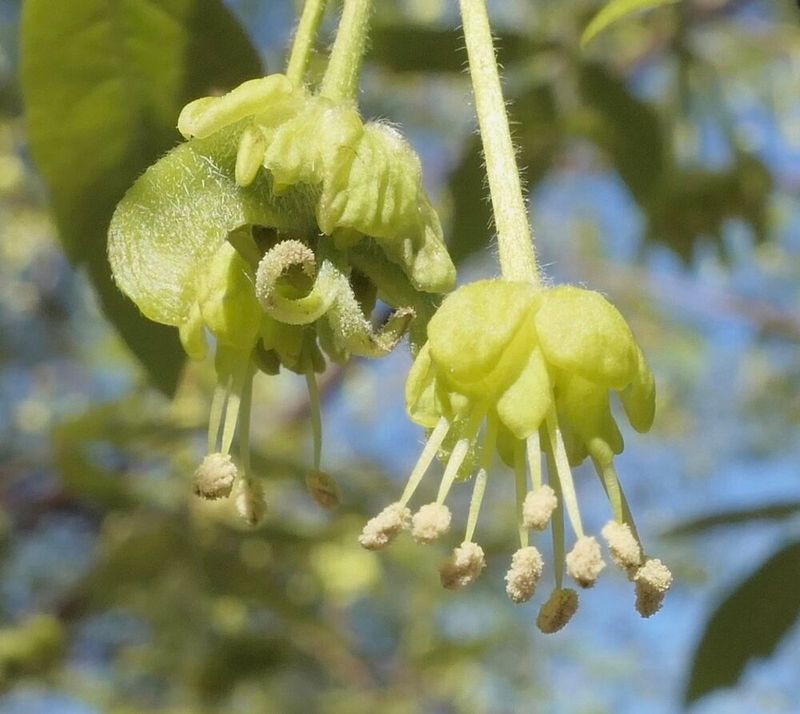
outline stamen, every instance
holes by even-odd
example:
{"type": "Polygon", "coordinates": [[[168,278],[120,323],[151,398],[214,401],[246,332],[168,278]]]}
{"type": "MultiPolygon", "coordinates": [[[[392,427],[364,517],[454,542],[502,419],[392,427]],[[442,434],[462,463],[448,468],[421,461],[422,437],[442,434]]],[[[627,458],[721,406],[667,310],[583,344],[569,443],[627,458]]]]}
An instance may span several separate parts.
{"type": "Polygon", "coordinates": [[[376,516],[368,521],[359,537],[359,543],[365,548],[371,550],[377,550],[386,546],[403,530],[409,527],[411,516],[410,510],[399,501],[388,506],[376,516]]]}
{"type": "Polygon", "coordinates": [[[227,375],[225,382],[218,382],[214,390],[210,411],[208,433],[208,446],[207,450],[210,455],[217,450],[218,441],[220,437],[220,431],[223,412],[228,393],[230,375],[227,375]]]}
{"type": "Polygon", "coordinates": [[[230,456],[219,453],[211,453],[205,457],[195,472],[193,490],[196,495],[209,500],[215,500],[229,496],[238,475],[238,471],[230,456]]]}
{"type": "Polygon", "coordinates": [[[601,531],[603,536],[606,540],[614,563],[623,570],[627,571],[630,577],[635,576],[635,572],[641,564],[642,558],[641,546],[633,534],[629,525],[612,520],[607,523],[601,531]]]}
{"type": "Polygon", "coordinates": [[[565,553],[564,512],[560,483],[556,473],[556,466],[552,453],[549,449],[546,453],[548,475],[548,481],[552,483],[552,487],[556,497],[556,506],[552,515],[551,523],[554,557],[554,568],[556,588],[559,592],[563,587],[563,582],[565,553]]]}
{"type": "Polygon", "coordinates": [[[526,495],[526,472],[525,447],[522,441],[518,440],[514,444],[514,462],[515,482],[516,504],[516,513],[519,539],[521,548],[525,548],[528,544],[528,531],[524,524],[523,515],[523,505],[526,495]]]}
{"type": "Polygon", "coordinates": [[[540,531],[545,529],[549,523],[554,511],[558,507],[558,502],[553,488],[545,484],[528,493],[523,504],[523,523],[526,528],[540,531]]]}
{"type": "Polygon", "coordinates": [[[480,459],[480,467],[475,479],[468,517],[465,538],[465,542],[472,542],[488,479],[488,473],[491,467],[494,456],[498,431],[498,421],[490,415],[487,419],[487,427],[480,459]]]}
{"type": "Polygon", "coordinates": [[[666,593],[672,585],[673,579],[670,570],[664,565],[660,559],[648,559],[645,563],[637,572],[634,578],[636,589],[636,609],[645,619],[658,612],[661,607],[666,593]]]}
{"type": "Polygon", "coordinates": [[[565,559],[567,570],[572,578],[583,588],[589,588],[594,585],[600,573],[606,565],[602,558],[600,546],[595,537],[581,536],[565,559]]]}
{"type": "Polygon", "coordinates": [[[533,596],[537,584],[542,575],[544,564],[541,554],[535,546],[527,546],[516,551],[512,557],[511,566],[505,577],[506,583],[506,592],[512,601],[519,604],[527,601],[533,596]]]}
{"type": "Polygon", "coordinates": [[[624,523],[628,525],[634,538],[640,540],[631,511],[621,483],[618,477],[613,461],[605,466],[601,465],[596,459],[593,459],[593,464],[603,486],[613,510],[615,520],[620,523],[624,523]]]}
{"type": "Polygon", "coordinates": [[[319,471],[321,466],[322,434],[321,407],[318,387],[315,375],[313,371],[308,371],[305,376],[307,384],[313,440],[314,471],[319,471]]]}
{"type": "Polygon", "coordinates": [[[536,491],[542,485],[541,447],[539,434],[537,430],[526,440],[527,456],[530,470],[532,490],[536,491]]]}
{"type": "Polygon", "coordinates": [[[430,503],[422,506],[412,519],[412,535],[415,541],[424,544],[430,544],[443,535],[449,530],[451,522],[451,513],[449,508],[445,505],[437,503],[430,503]]]}
{"type": "Polygon", "coordinates": [[[569,621],[577,610],[579,602],[577,591],[571,589],[558,588],[554,590],[550,597],[544,604],[539,612],[536,623],[538,628],[545,634],[552,634],[562,629],[569,621]]]}
{"type": "MultiPolygon", "coordinates": [[[[252,385],[252,369],[250,361],[242,368],[231,372],[230,379],[230,387],[224,412],[224,420],[222,434],[221,453],[229,454],[240,414],[243,392],[247,387],[248,379],[252,385]]],[[[249,425],[249,406],[247,410],[247,419],[249,425]]]]}
{"type": "Polygon", "coordinates": [[[317,469],[313,469],[306,475],[305,482],[309,492],[317,504],[323,508],[329,510],[335,509],[341,503],[341,495],[339,487],[336,481],[328,474],[317,469]]]}
{"type": "Polygon", "coordinates": [[[561,489],[561,499],[564,503],[571,524],[577,538],[584,535],[577,498],[565,446],[557,422],[555,411],[551,408],[546,418],[546,425],[550,449],[555,459],[555,469],[561,489]]]}
{"type": "Polygon", "coordinates": [[[464,436],[457,441],[452,451],[444,472],[437,496],[436,502],[442,504],[446,498],[468,453],[470,444],[474,440],[485,414],[485,409],[477,408],[471,414],[464,436]]]}
{"type": "Polygon", "coordinates": [[[256,526],[265,518],[267,511],[267,505],[263,489],[261,482],[253,479],[241,479],[239,491],[236,497],[236,508],[241,517],[251,526],[256,526]]]}
{"type": "Polygon", "coordinates": [[[413,495],[427,470],[437,454],[445,438],[450,427],[449,423],[445,417],[441,417],[431,434],[410,476],[399,502],[402,506],[406,505],[413,495]]]}
{"type": "Polygon", "coordinates": [[[450,558],[440,566],[440,577],[442,585],[447,589],[459,589],[472,583],[478,576],[485,566],[485,560],[484,553],[481,547],[475,543],[465,541],[459,547],[455,548],[450,558]]]}

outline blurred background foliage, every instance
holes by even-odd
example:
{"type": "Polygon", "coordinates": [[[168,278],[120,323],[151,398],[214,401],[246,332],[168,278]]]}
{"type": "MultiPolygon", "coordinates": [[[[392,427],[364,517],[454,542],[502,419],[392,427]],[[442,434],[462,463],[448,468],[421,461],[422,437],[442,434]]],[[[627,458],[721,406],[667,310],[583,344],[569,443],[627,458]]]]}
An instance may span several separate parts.
{"type": "MultiPolygon", "coordinates": [[[[311,454],[303,382],[291,375],[258,380],[254,414],[256,467],[266,480],[271,512],[263,528],[242,529],[224,504],[201,503],[190,495],[190,475],[201,456],[212,377],[209,364],[184,367],[174,335],[146,322],[113,290],[104,261],[105,228],[114,204],[139,172],[178,140],[174,120],[184,101],[281,64],[297,9],[291,0],[0,1],[0,712],[22,713],[247,712],[677,712],[797,712],[800,610],[800,359],[800,15],[790,0],[687,0],[619,24],[582,49],[580,34],[600,4],[591,0],[492,2],[492,9],[541,258],[557,281],[585,283],[608,294],[628,317],[656,370],[660,393],[655,431],[629,442],[619,468],[644,531],[676,573],[676,585],[662,612],[650,621],[638,620],[626,582],[611,574],[586,596],[572,625],[549,639],[534,628],[535,607],[508,603],[501,580],[514,538],[509,476],[499,472],[479,529],[490,567],[468,593],[442,592],[435,569],[447,546],[422,548],[403,540],[380,556],[359,549],[355,538],[365,518],[394,497],[423,437],[403,415],[402,386],[410,361],[404,349],[374,365],[356,361],[325,379],[326,465],[343,487],[343,506],[332,515],[318,511],[302,485],[311,454]]],[[[437,200],[462,280],[494,274],[492,235],[454,1],[384,0],[376,4],[375,29],[362,84],[363,113],[400,124],[422,155],[428,188],[437,200]]],[[[590,478],[579,484],[594,527],[608,516],[590,478]]]]}

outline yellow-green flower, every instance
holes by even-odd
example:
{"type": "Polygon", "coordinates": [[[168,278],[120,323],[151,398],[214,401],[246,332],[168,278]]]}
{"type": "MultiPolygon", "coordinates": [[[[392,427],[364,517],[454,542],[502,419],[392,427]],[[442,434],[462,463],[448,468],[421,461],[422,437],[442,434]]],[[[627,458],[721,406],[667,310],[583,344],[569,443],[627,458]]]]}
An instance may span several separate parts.
{"type": "MultiPolygon", "coordinates": [[[[658,570],[659,589],[638,584],[656,569],[642,554],[633,522],[612,461],[624,444],[610,407],[610,393],[616,393],[634,429],[647,432],[653,422],[656,385],[643,355],[622,315],[599,293],[572,286],[539,289],[528,283],[486,279],[465,286],[448,296],[428,325],[428,340],[416,358],[405,388],[410,418],[430,431],[430,437],[399,501],[389,508],[402,514],[436,455],[444,456],[446,465],[435,504],[426,504],[410,520],[412,533],[418,541],[429,542],[446,531],[451,519],[445,501],[454,481],[477,471],[465,539],[442,570],[444,584],[472,582],[482,568],[462,556],[465,549],[475,553],[474,533],[493,455],[497,451],[516,473],[517,519],[521,546],[506,577],[508,594],[517,603],[531,598],[542,571],[541,555],[528,542],[528,529],[541,530],[552,520],[555,555],[556,589],[544,608],[540,624],[545,632],[560,629],[577,607],[576,595],[562,586],[564,569],[584,589],[592,586],[605,565],[598,540],[584,532],[570,468],[589,457],[600,476],[613,509],[614,521],[604,530],[614,558],[635,582],[648,615],[655,611],[655,592],[664,597],[666,576],[658,570]],[[576,540],[569,553],[565,552],[562,511],[566,510],[576,540]],[[547,461],[548,483],[542,481],[541,454],[547,461]],[[452,575],[457,563],[463,563],[461,581],[452,575]]],[[[361,537],[367,547],[386,539],[378,532],[378,538],[361,537]]],[[[374,519],[364,533],[375,535],[374,519]]],[[[402,530],[393,522],[392,536],[402,530]]]]}
{"type": "Polygon", "coordinates": [[[214,338],[218,385],[211,406],[207,457],[196,475],[196,492],[211,498],[226,497],[236,489],[238,507],[248,522],[256,522],[264,513],[262,488],[250,477],[248,434],[253,373],[276,374],[282,367],[306,376],[312,401],[314,444],[314,473],[320,474],[321,429],[315,375],[325,369],[326,358],[341,363],[353,355],[378,357],[389,352],[410,328],[414,344],[424,341],[425,323],[434,310],[437,294],[453,287],[456,272],[444,245],[440,223],[423,186],[419,158],[395,128],[363,121],[352,103],[313,95],[278,74],[246,82],[221,97],[204,97],[186,105],[177,126],[187,139],[146,171],[118,204],[109,229],[108,255],[117,284],[151,320],[177,327],[186,353],[195,360],[206,357],[208,335],[214,338]],[[371,314],[378,298],[397,309],[380,330],[373,328],[371,314]],[[239,433],[239,468],[232,462],[230,453],[235,433],[239,433]]]}

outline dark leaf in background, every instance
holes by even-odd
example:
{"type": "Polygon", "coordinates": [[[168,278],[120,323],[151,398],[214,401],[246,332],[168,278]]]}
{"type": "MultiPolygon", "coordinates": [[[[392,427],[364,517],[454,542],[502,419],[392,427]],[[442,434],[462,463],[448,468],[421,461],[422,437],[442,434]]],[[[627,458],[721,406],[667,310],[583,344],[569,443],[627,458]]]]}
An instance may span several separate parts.
{"type": "Polygon", "coordinates": [[[712,616],[706,627],[694,656],[689,682],[685,694],[685,703],[690,703],[716,689],[735,684],[750,661],[755,658],[769,656],[800,615],[800,542],[795,542],[783,548],[772,556],[755,572],[730,593],[712,616]]]}
{"type": "Polygon", "coordinates": [[[179,111],[188,100],[214,92],[220,92],[262,72],[261,63],[245,32],[220,0],[73,0],[67,3],[48,0],[26,0],[22,16],[21,77],[31,152],[47,183],[64,248],[75,265],[85,265],[106,314],[145,368],[154,384],[169,395],[174,392],[184,358],[175,330],[148,322],[113,285],[106,256],[106,232],[114,207],[139,174],[180,139],[175,127],[179,111]]]}
{"type": "Polygon", "coordinates": [[[608,69],[597,63],[586,63],[581,66],[579,76],[579,89],[585,111],[572,126],[574,130],[590,139],[605,151],[638,203],[644,205],[656,188],[668,164],[667,146],[656,109],[649,104],[640,100],[631,94],[623,79],[612,74],[608,69]]]}
{"type": "Polygon", "coordinates": [[[682,536],[699,534],[717,527],[729,526],[767,520],[780,520],[800,515],[800,501],[784,503],[778,503],[751,508],[739,509],[706,515],[679,523],[664,534],[666,536],[682,536]]]}

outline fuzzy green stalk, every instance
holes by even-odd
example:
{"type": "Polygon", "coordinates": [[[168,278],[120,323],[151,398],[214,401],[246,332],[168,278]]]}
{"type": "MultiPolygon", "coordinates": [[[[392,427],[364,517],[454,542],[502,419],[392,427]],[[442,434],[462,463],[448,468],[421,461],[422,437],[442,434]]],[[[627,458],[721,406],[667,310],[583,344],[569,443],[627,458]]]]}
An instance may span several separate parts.
{"type": "Polygon", "coordinates": [[[498,241],[500,266],[503,277],[509,280],[528,282],[538,286],[540,282],[530,228],[503,95],[485,0],[459,0],[478,121],[483,148],[498,241]]]}
{"type": "Polygon", "coordinates": [[[325,97],[334,101],[348,101],[356,103],[361,66],[367,38],[372,7],[372,0],[344,0],[344,8],[326,72],[321,85],[320,94],[325,97]]]}
{"type": "Polygon", "coordinates": [[[302,14],[294,38],[287,67],[286,75],[295,87],[302,86],[326,5],[326,0],[305,0],[302,14]]]}

